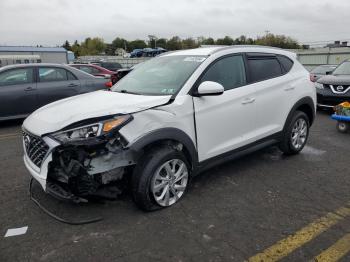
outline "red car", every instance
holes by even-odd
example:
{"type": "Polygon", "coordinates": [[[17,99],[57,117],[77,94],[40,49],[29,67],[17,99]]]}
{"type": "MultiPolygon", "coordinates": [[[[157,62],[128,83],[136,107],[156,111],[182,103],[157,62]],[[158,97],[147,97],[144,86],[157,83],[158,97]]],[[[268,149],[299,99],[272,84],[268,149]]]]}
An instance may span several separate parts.
{"type": "Polygon", "coordinates": [[[108,78],[111,80],[111,84],[110,86],[114,85],[117,81],[118,79],[117,72],[111,71],[107,69],[97,65],[93,64],[70,64],[70,66],[76,68],[92,75],[97,76],[108,78]]]}

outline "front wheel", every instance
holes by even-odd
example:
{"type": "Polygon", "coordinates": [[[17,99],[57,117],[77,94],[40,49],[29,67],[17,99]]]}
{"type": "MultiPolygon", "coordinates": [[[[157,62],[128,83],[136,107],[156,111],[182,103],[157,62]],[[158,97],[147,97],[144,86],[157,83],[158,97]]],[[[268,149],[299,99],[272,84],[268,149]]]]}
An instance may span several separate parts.
{"type": "Polygon", "coordinates": [[[309,133],[309,121],[308,117],[305,113],[300,111],[296,111],[293,116],[287,127],[284,131],[281,142],[279,147],[284,154],[289,155],[298,154],[304,147],[307,141],[309,133]]]}
{"type": "Polygon", "coordinates": [[[133,196],[135,203],[144,210],[150,211],[173,205],[179,201],[183,196],[187,188],[189,182],[190,168],[186,158],[183,153],[169,146],[165,146],[163,147],[155,148],[146,153],[146,154],[138,163],[134,170],[131,183],[133,196]]]}

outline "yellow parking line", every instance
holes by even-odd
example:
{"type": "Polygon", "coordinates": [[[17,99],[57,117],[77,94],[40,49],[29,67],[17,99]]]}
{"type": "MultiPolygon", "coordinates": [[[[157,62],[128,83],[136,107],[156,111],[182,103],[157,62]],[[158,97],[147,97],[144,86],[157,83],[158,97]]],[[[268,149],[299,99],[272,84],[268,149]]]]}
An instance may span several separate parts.
{"type": "Polygon", "coordinates": [[[350,250],[350,232],[340,239],[333,245],[314,258],[314,261],[321,262],[333,262],[337,261],[347,254],[350,250]]]}
{"type": "Polygon", "coordinates": [[[350,208],[346,207],[342,207],[335,211],[336,212],[331,212],[311,223],[294,234],[289,236],[286,238],[279,241],[275,244],[261,252],[252,257],[247,260],[250,262],[267,262],[278,261],[292,252],[296,249],[308,242],[332,226],[346,217],[350,215],[350,208]]]}

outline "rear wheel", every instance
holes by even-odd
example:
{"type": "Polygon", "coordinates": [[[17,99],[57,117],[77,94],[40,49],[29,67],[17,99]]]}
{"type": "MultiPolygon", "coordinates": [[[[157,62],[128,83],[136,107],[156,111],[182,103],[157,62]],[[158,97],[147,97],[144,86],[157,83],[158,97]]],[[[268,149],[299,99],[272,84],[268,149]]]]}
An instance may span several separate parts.
{"type": "Polygon", "coordinates": [[[349,124],[345,122],[339,121],[337,124],[337,130],[342,133],[347,133],[349,130],[349,124]]]}
{"type": "Polygon", "coordinates": [[[279,146],[281,150],[284,154],[289,155],[298,154],[304,147],[307,141],[309,133],[309,120],[306,114],[300,111],[296,111],[284,132],[281,142],[279,146]]]}
{"type": "Polygon", "coordinates": [[[188,186],[190,171],[188,162],[183,153],[169,146],[163,146],[165,147],[156,148],[148,152],[139,162],[134,170],[131,184],[134,201],[139,207],[147,211],[155,210],[164,207],[170,206],[178,202],[183,196],[188,186]]]}

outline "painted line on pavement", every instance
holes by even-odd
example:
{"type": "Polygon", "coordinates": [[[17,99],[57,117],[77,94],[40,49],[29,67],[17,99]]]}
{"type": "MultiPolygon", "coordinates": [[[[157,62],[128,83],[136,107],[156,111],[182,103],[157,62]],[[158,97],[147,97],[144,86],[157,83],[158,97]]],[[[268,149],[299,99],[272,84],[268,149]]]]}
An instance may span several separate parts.
{"type": "Polygon", "coordinates": [[[349,252],[350,252],[350,233],[348,234],[347,234],[330,247],[314,258],[314,261],[321,262],[333,262],[337,261],[343,257],[349,252]]]}
{"type": "MultiPolygon", "coordinates": [[[[327,214],[325,216],[318,219],[296,232],[295,234],[291,235],[286,238],[279,241],[270,247],[248,259],[249,262],[270,262],[277,261],[283,258],[291,253],[295,250],[313,239],[346,217],[350,216],[350,207],[341,207],[335,211],[327,214]]],[[[350,205],[350,202],[347,204],[350,205]]]]}

